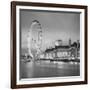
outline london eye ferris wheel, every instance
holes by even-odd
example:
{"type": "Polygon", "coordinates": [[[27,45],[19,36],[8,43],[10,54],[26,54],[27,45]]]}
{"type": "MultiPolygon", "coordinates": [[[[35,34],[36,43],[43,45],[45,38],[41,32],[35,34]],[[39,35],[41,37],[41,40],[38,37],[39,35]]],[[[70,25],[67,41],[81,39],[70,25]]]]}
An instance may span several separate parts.
{"type": "Polygon", "coordinates": [[[27,39],[28,43],[27,48],[28,46],[28,52],[31,57],[34,58],[40,55],[40,54],[42,50],[41,51],[42,45],[42,36],[43,38],[42,32],[42,28],[40,22],[38,20],[34,20],[33,22],[32,20],[32,24],[31,22],[30,28],[28,32],[28,36],[27,39]]]}

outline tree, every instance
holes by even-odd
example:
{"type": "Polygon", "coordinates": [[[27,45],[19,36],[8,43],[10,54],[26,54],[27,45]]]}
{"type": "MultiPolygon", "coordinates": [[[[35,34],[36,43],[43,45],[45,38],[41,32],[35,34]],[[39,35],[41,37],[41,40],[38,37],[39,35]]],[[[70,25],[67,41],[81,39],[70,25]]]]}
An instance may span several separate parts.
{"type": "Polygon", "coordinates": [[[72,46],[77,47],[77,43],[75,41],[72,45],[72,46]]]}

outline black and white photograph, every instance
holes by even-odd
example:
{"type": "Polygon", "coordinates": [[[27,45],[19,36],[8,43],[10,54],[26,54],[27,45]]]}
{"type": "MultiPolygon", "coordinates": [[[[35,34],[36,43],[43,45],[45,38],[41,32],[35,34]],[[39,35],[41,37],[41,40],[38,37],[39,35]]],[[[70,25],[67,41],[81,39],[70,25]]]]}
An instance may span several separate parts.
{"type": "Polygon", "coordinates": [[[20,36],[21,40],[20,47],[20,79],[27,78],[36,78],[55,77],[60,77],[75,76],[79,76],[80,74],[80,13],[70,12],[63,12],[51,11],[53,12],[47,11],[29,10],[20,9],[20,36]]]}
{"type": "Polygon", "coordinates": [[[51,86],[73,85],[80,84],[86,84],[87,82],[87,6],[77,5],[57,4],[40,3],[20,2],[12,2],[11,5],[11,47],[11,60],[11,87],[14,88],[34,87],[51,86]]]}

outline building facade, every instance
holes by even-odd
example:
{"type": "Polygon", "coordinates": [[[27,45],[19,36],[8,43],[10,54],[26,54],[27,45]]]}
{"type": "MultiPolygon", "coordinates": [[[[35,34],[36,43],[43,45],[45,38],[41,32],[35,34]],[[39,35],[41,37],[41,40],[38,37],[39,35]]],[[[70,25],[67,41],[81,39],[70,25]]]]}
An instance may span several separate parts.
{"type": "MultiPolygon", "coordinates": [[[[71,40],[69,40],[69,45],[65,45],[59,44],[61,45],[57,44],[55,44],[57,45],[53,48],[46,49],[45,52],[43,52],[40,56],[40,58],[48,59],[61,60],[67,59],[70,60],[80,59],[80,45],[75,43],[73,44],[71,44],[71,40]]],[[[61,42],[60,40],[59,43],[61,42]]]]}

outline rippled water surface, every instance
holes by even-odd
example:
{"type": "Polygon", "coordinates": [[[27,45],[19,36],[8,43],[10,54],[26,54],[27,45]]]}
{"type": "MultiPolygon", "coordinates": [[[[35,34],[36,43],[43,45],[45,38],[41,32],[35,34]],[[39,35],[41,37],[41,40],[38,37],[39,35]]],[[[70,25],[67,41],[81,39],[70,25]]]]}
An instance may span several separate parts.
{"type": "Polygon", "coordinates": [[[43,61],[28,62],[26,62],[20,61],[20,77],[23,78],[35,78],[50,77],[56,77],[71,76],[79,76],[80,74],[80,66],[79,62],[57,62],[43,61]]]}

